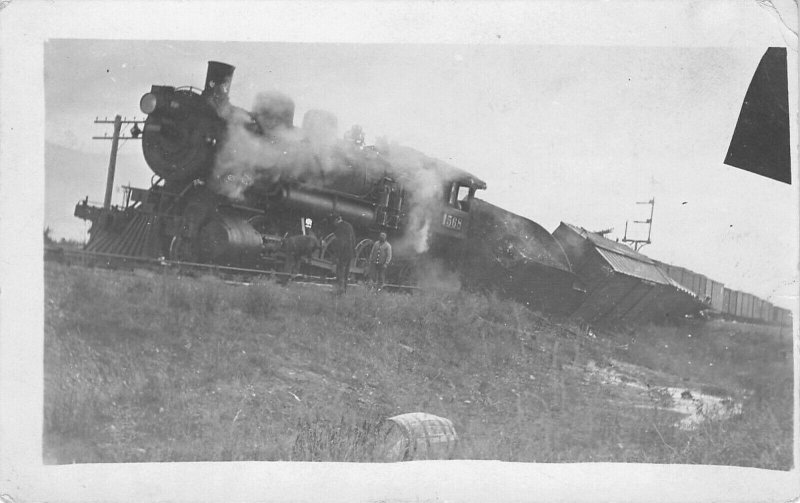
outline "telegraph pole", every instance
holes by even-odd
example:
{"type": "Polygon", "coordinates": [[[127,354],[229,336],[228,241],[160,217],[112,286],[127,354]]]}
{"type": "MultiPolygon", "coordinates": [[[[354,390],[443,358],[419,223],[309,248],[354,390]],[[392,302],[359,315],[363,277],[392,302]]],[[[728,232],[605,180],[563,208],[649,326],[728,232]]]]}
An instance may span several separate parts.
{"type": "Polygon", "coordinates": [[[654,207],[654,198],[652,198],[648,201],[644,202],[636,202],[636,204],[643,205],[650,205],[650,215],[648,219],[640,221],[633,221],[634,224],[647,224],[648,226],[647,238],[645,240],[628,238],[627,236],[628,222],[626,221],[625,233],[622,241],[626,243],[632,243],[635,251],[639,251],[644,246],[651,243],[651,234],[653,217],[654,207]]]}
{"type": "Polygon", "coordinates": [[[94,136],[93,139],[112,140],[111,150],[108,169],[106,188],[103,207],[104,210],[110,210],[117,156],[119,141],[121,139],[139,139],[141,132],[139,125],[144,123],[144,120],[129,120],[117,114],[113,120],[96,118],[94,124],[114,124],[113,136],[109,137],[106,133],[104,136],[94,136]],[[120,136],[121,132],[122,124],[134,124],[130,131],[130,136],[120,136]]]}

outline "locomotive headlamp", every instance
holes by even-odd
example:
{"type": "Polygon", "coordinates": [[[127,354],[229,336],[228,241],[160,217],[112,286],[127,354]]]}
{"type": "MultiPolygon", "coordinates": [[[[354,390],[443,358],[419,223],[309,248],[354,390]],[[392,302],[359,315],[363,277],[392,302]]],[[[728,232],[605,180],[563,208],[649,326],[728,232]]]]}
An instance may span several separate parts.
{"type": "Polygon", "coordinates": [[[158,100],[156,94],[151,92],[144,94],[140,101],[140,108],[142,112],[149,115],[155,110],[158,104],[158,100]]]}

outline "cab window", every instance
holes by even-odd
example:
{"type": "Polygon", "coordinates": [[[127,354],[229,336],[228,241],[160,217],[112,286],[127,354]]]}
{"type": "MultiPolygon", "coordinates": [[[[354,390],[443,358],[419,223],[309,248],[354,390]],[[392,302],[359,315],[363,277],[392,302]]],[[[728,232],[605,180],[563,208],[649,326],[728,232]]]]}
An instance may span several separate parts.
{"type": "Polygon", "coordinates": [[[469,207],[469,203],[471,199],[472,191],[470,187],[462,185],[459,185],[457,199],[459,204],[459,208],[464,211],[468,211],[469,207]]]}
{"type": "Polygon", "coordinates": [[[464,211],[468,211],[469,207],[469,203],[474,193],[470,186],[462,184],[458,182],[453,182],[448,188],[446,192],[446,201],[449,206],[464,211]]]}

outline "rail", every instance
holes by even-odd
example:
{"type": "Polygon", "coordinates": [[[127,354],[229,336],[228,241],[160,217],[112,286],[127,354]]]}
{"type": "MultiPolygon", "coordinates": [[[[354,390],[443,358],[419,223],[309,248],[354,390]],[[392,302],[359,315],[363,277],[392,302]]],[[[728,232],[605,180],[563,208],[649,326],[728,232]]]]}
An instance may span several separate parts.
{"type": "MultiPolygon", "coordinates": [[[[180,272],[201,271],[219,275],[227,274],[233,275],[278,278],[295,282],[312,283],[322,285],[331,285],[335,282],[333,278],[306,274],[294,274],[280,271],[229,266],[170,260],[165,258],[154,258],[71,249],[50,245],[46,245],[44,249],[45,260],[59,262],[67,262],[81,265],[104,266],[111,268],[119,268],[135,266],[139,268],[160,270],[171,269],[180,272]]],[[[389,291],[423,291],[420,287],[412,285],[386,284],[383,288],[389,291]]]]}

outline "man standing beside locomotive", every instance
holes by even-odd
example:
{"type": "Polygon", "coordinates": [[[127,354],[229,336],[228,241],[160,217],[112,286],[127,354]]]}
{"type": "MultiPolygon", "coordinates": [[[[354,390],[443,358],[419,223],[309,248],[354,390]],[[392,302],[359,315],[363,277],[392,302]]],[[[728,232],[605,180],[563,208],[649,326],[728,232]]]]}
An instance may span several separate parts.
{"type": "Polygon", "coordinates": [[[378,239],[374,244],[371,250],[369,261],[373,285],[377,288],[377,291],[381,291],[385,283],[386,270],[392,259],[392,248],[390,244],[387,240],[387,233],[381,232],[378,239]]]}
{"type": "Polygon", "coordinates": [[[351,262],[353,258],[355,249],[355,234],[352,225],[348,222],[344,221],[340,215],[337,215],[334,220],[334,232],[335,238],[332,244],[336,257],[336,267],[337,293],[342,294],[346,292],[350,269],[351,262]]]}

